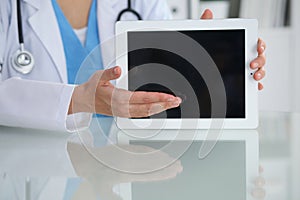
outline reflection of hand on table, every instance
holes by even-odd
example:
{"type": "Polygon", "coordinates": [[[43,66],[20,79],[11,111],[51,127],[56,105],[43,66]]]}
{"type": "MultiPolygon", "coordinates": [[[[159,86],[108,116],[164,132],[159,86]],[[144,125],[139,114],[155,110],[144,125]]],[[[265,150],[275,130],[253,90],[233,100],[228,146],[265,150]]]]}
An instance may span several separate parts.
{"type": "Polygon", "coordinates": [[[125,145],[121,146],[109,146],[102,148],[93,148],[87,149],[93,154],[90,154],[84,146],[73,143],[68,143],[67,149],[72,163],[77,175],[86,179],[90,183],[82,183],[81,188],[79,188],[78,193],[84,187],[83,193],[89,190],[85,187],[93,187],[95,193],[99,193],[100,197],[108,200],[115,199],[120,199],[112,190],[116,184],[132,182],[147,182],[165,180],[173,178],[183,170],[180,161],[176,161],[164,152],[144,146],[125,145]],[[119,148],[124,149],[120,152],[119,148]],[[123,172],[128,171],[132,173],[123,172]],[[113,166],[113,168],[109,166],[113,166]]]}
{"type": "Polygon", "coordinates": [[[255,179],[254,183],[255,187],[252,191],[252,195],[255,199],[260,200],[261,200],[265,199],[266,195],[266,192],[264,188],[265,184],[265,180],[262,175],[263,173],[263,169],[260,165],[259,170],[259,176],[255,179]]]}

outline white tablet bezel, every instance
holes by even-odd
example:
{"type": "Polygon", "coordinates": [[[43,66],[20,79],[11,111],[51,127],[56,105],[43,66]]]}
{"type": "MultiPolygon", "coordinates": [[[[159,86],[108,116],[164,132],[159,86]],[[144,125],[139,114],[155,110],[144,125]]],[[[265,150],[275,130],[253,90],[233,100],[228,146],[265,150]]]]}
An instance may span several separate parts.
{"type": "MultiPolygon", "coordinates": [[[[126,21],[118,22],[116,26],[116,64],[122,68],[122,76],[116,81],[117,88],[128,89],[128,59],[126,55],[128,51],[127,40],[127,33],[133,31],[173,31],[196,30],[227,30],[244,29],[245,31],[245,82],[245,111],[246,117],[241,119],[236,118],[234,119],[221,119],[222,123],[222,128],[226,129],[255,129],[258,125],[258,87],[257,83],[253,78],[254,71],[250,69],[250,63],[257,55],[257,39],[258,25],[257,20],[251,19],[224,19],[220,20],[188,20],[153,21],[126,21]]],[[[214,119],[135,119],[121,118],[117,117],[117,124],[120,129],[208,129],[221,128],[218,124],[218,127],[212,126],[214,119]]]]}
{"type": "MultiPolygon", "coordinates": [[[[251,194],[254,188],[254,184],[253,183],[258,176],[259,160],[259,138],[257,130],[222,130],[218,141],[245,141],[245,153],[246,151],[245,160],[245,164],[246,168],[245,172],[246,180],[246,200],[252,200],[253,198],[251,194]]],[[[120,130],[117,137],[118,144],[130,144],[130,140],[131,141],[137,140],[144,141],[136,138],[146,138],[148,136],[153,134],[153,130],[145,130],[141,131],[135,130],[128,130],[124,131],[120,130]]],[[[181,130],[179,135],[176,139],[176,141],[185,140],[189,140],[194,137],[193,141],[203,141],[207,140],[207,136],[206,131],[202,130],[197,130],[196,135],[194,130],[181,130]]],[[[146,141],[170,141],[170,138],[174,138],[174,130],[162,130],[159,134],[150,138],[146,141]]],[[[132,200],[132,190],[131,183],[120,184],[120,196],[125,200],[132,200]]]]}

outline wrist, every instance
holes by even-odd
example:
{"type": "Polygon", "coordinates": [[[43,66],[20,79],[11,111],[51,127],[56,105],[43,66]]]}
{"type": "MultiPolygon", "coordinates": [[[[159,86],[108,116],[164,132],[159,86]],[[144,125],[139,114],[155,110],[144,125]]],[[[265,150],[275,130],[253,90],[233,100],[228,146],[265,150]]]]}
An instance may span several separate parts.
{"type": "Polygon", "coordinates": [[[84,84],[83,85],[79,85],[75,87],[73,92],[69,106],[68,115],[78,113],[84,112],[87,113],[93,113],[93,108],[91,99],[86,88],[84,84]]]}
{"type": "Polygon", "coordinates": [[[72,106],[73,108],[72,104],[73,106],[73,99],[72,101],[73,97],[73,93],[71,99],[69,106],[68,113],[68,115],[74,114],[73,111],[72,106]]]}

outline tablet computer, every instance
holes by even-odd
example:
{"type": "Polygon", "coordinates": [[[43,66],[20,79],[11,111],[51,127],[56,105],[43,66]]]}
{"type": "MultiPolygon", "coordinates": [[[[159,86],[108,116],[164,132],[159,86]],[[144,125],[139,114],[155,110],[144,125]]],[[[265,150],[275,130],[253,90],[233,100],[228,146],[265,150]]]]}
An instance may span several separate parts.
{"type": "Polygon", "coordinates": [[[198,158],[203,144],[206,140],[205,134],[201,134],[201,129],[195,136],[193,141],[189,142],[191,135],[196,134],[188,130],[182,130],[183,134],[174,133],[174,130],[163,130],[154,137],[147,139],[141,139],[143,135],[145,136],[150,134],[151,130],[137,131],[130,131],[130,135],[126,132],[120,131],[118,137],[118,144],[122,144],[141,145],[153,148],[153,151],[164,151],[174,158],[174,160],[180,160],[182,167],[182,171],[175,176],[167,178],[169,174],[173,174],[166,167],[155,173],[160,173],[161,179],[154,179],[151,175],[141,181],[129,183],[120,184],[120,195],[124,200],[153,199],[175,200],[188,199],[208,199],[212,200],[227,199],[231,199],[248,200],[253,199],[251,193],[255,187],[254,182],[258,176],[258,157],[259,153],[258,138],[258,133],[254,130],[244,130],[240,131],[236,130],[224,130],[214,148],[203,158],[198,158]],[[187,149],[179,153],[174,153],[179,149],[183,149],[183,145],[187,149]],[[175,134],[181,135],[175,140],[171,140],[175,134]]]}
{"type": "Polygon", "coordinates": [[[254,71],[250,69],[250,63],[257,55],[257,20],[247,19],[228,19],[224,20],[147,21],[126,21],[118,22],[116,26],[116,64],[122,68],[122,75],[117,81],[117,87],[133,91],[152,91],[169,93],[180,97],[184,102],[178,107],[148,118],[138,119],[117,118],[117,126],[122,129],[218,129],[222,128],[229,129],[250,129],[258,127],[258,116],[257,83],[253,78],[254,71]]]}

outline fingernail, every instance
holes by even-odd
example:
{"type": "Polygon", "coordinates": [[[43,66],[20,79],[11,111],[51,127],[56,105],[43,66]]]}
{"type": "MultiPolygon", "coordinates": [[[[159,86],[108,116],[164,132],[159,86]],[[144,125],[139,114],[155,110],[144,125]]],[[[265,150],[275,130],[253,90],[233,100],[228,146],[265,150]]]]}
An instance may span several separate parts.
{"type": "Polygon", "coordinates": [[[262,76],[261,73],[257,73],[257,75],[256,75],[258,79],[261,79],[262,76]]]}
{"type": "Polygon", "coordinates": [[[177,100],[180,105],[182,103],[182,99],[179,97],[177,97],[177,100]]]}
{"type": "Polygon", "coordinates": [[[259,64],[255,62],[255,63],[252,64],[253,69],[254,68],[258,68],[259,64]]]}
{"type": "Polygon", "coordinates": [[[119,74],[119,68],[117,67],[115,67],[114,70],[113,70],[115,75],[119,74]]]}
{"type": "Polygon", "coordinates": [[[174,103],[173,101],[172,106],[176,106],[176,107],[180,105],[181,104],[177,101],[175,102],[174,103]]]}
{"type": "Polygon", "coordinates": [[[265,50],[264,46],[262,46],[260,47],[263,52],[265,50]]]}
{"type": "Polygon", "coordinates": [[[179,106],[181,104],[182,100],[181,99],[177,97],[176,99],[177,100],[173,102],[172,105],[175,106],[179,106]]]}

